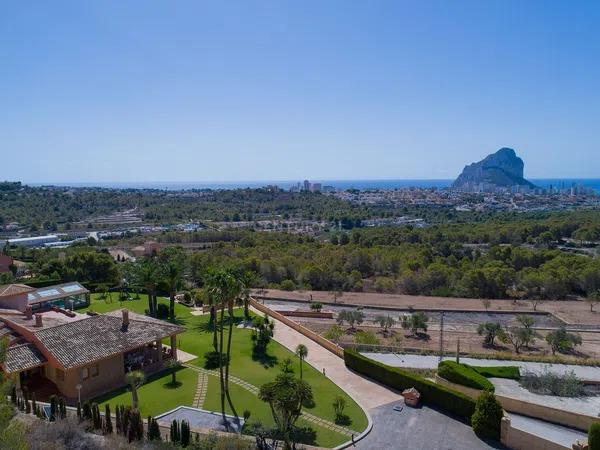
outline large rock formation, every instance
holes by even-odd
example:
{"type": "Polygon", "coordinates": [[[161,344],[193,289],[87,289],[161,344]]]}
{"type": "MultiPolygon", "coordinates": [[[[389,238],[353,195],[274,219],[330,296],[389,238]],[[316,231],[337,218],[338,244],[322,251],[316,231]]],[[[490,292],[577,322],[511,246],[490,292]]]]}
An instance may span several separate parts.
{"type": "Polygon", "coordinates": [[[518,157],[513,149],[509,148],[502,148],[495,153],[478,162],[466,166],[463,171],[453,184],[454,189],[468,188],[483,184],[500,187],[526,186],[530,188],[535,188],[535,185],[523,178],[524,163],[522,159],[518,157]]]}

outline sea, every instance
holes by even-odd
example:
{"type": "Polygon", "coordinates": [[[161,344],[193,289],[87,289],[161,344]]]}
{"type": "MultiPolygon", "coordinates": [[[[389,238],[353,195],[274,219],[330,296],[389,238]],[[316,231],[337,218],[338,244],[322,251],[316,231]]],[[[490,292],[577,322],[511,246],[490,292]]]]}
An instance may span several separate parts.
{"type": "MultiPolygon", "coordinates": [[[[269,185],[275,185],[286,190],[304,181],[294,180],[265,180],[259,181],[204,182],[113,182],[49,183],[26,183],[31,186],[53,185],[58,186],[111,188],[118,189],[153,189],[177,191],[181,190],[204,189],[212,189],[217,190],[247,188],[257,188],[269,185]]],[[[331,186],[339,190],[354,189],[364,190],[375,189],[385,189],[389,190],[415,187],[416,188],[448,188],[452,183],[453,179],[380,179],[378,180],[310,180],[311,183],[319,183],[323,186],[331,186]]],[[[554,179],[529,179],[532,183],[543,188],[569,188],[573,186],[583,186],[593,189],[600,195],[600,178],[587,179],[568,178],[562,179],[556,178],[554,179]]]]}

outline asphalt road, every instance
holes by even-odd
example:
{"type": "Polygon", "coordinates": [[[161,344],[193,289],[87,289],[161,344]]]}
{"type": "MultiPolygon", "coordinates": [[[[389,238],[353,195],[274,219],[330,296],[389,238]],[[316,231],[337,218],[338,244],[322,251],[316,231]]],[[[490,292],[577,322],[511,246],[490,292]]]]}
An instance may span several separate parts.
{"type": "Polygon", "coordinates": [[[399,402],[395,402],[369,410],[373,420],[373,429],[365,438],[351,447],[361,450],[390,450],[397,449],[420,450],[459,450],[506,449],[500,444],[491,445],[479,439],[474,433],[471,427],[463,422],[428,407],[414,408],[403,406],[402,412],[396,412],[391,408],[399,402]]]}

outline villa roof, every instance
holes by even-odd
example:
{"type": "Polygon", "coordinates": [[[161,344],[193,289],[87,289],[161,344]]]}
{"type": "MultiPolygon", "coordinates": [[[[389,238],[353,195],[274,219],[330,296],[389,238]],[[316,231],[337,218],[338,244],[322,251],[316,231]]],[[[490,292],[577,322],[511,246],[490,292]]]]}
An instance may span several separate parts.
{"type": "Polygon", "coordinates": [[[41,330],[35,333],[35,337],[58,361],[66,369],[77,367],[98,360],[134,349],[143,345],[184,331],[183,327],[159,320],[151,320],[129,311],[129,326],[124,329],[121,314],[117,316],[109,314],[99,315],[46,329],[41,330]]]}
{"type": "Polygon", "coordinates": [[[0,286],[0,297],[11,296],[29,292],[34,291],[35,289],[26,285],[22,284],[10,284],[6,285],[0,286]]]}
{"type": "Polygon", "coordinates": [[[6,360],[4,364],[7,372],[10,373],[18,372],[36,367],[44,364],[47,360],[32,343],[25,344],[14,346],[9,348],[6,354],[6,360]]]}

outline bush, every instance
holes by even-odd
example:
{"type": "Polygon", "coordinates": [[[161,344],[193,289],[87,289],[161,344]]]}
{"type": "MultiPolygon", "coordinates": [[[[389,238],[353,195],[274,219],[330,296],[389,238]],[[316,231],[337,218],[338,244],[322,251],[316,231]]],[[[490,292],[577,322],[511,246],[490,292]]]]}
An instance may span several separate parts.
{"type": "Polygon", "coordinates": [[[383,384],[400,391],[413,387],[421,393],[421,400],[425,403],[437,406],[444,410],[469,420],[474,412],[475,408],[475,401],[461,393],[437,384],[399,368],[389,366],[372,360],[353,350],[347,349],[343,351],[346,366],[383,384]]]}
{"type": "Polygon", "coordinates": [[[503,410],[501,405],[495,397],[494,393],[487,391],[483,391],[477,399],[475,406],[475,411],[471,420],[472,427],[477,436],[484,438],[498,440],[500,439],[500,434],[501,420],[503,416],[503,410]]]}
{"type": "Polygon", "coordinates": [[[588,431],[588,450],[600,450],[600,423],[595,422],[591,425],[588,431]]]}
{"type": "MultiPolygon", "coordinates": [[[[204,354],[205,361],[204,366],[205,369],[215,369],[219,367],[219,352],[215,351],[211,351],[204,354]]],[[[227,354],[222,354],[222,364],[224,367],[227,363],[227,354]]]]}
{"type": "Polygon", "coordinates": [[[494,392],[494,385],[482,375],[469,366],[464,364],[460,364],[453,361],[442,361],[438,366],[438,375],[447,380],[461,385],[476,389],[494,392]]]}
{"type": "Polygon", "coordinates": [[[295,290],[296,286],[294,282],[292,280],[288,279],[284,280],[280,283],[280,288],[283,290],[287,291],[291,291],[295,290]]]}
{"type": "Polygon", "coordinates": [[[157,306],[157,318],[160,319],[164,319],[169,317],[169,308],[167,305],[163,303],[159,303],[157,306]]]}
{"type": "Polygon", "coordinates": [[[487,378],[502,378],[518,380],[520,379],[520,371],[518,366],[498,366],[494,367],[474,366],[469,366],[474,370],[480,374],[487,378]]]}

